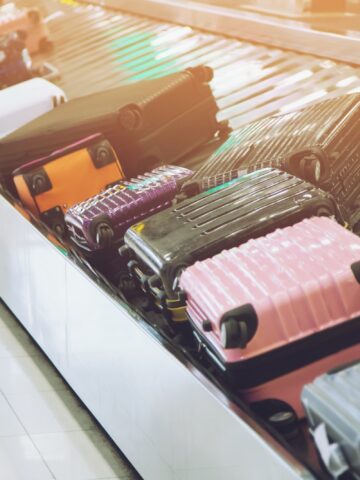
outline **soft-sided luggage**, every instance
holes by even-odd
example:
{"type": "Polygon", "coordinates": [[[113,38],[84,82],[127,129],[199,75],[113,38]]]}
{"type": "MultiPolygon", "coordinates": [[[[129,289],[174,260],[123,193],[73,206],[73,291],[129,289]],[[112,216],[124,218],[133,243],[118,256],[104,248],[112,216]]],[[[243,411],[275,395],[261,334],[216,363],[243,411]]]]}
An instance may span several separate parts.
{"type": "Polygon", "coordinates": [[[34,78],[5,89],[0,92],[0,138],[8,134],[27,123],[52,109],[66,101],[66,96],[63,90],[49,81],[39,78],[34,78]]]}
{"type": "Polygon", "coordinates": [[[147,283],[144,277],[140,282],[149,286],[151,291],[162,303],[177,309],[181,307],[181,301],[177,287],[178,278],[182,270],[196,261],[212,256],[225,248],[230,248],[257,236],[262,235],[278,227],[285,226],[314,215],[337,215],[337,208],[331,196],[298,178],[275,169],[265,169],[242,176],[238,180],[198,195],[131,227],[126,233],[124,239],[128,249],[127,255],[132,257],[130,268],[135,277],[141,277],[146,270],[151,277],[147,283]]]}
{"type": "Polygon", "coordinates": [[[311,384],[305,386],[302,393],[302,402],[310,425],[310,429],[324,465],[332,476],[337,479],[343,475],[350,472],[360,479],[360,353],[357,361],[350,365],[340,367],[319,377],[311,384]]]}
{"type": "Polygon", "coordinates": [[[360,352],[360,239],[332,219],[314,217],[253,240],[189,267],[181,274],[180,285],[186,295],[187,314],[210,357],[249,402],[275,398],[286,402],[293,407],[299,416],[303,415],[300,399],[302,386],[328,370],[358,357],[360,352]]]}
{"type": "Polygon", "coordinates": [[[103,133],[113,146],[122,164],[126,177],[132,177],[147,171],[158,164],[172,164],[194,148],[211,139],[222,127],[216,120],[217,107],[208,83],[212,77],[212,69],[202,66],[160,78],[122,86],[114,89],[75,99],[46,114],[1,140],[0,145],[0,171],[5,173],[24,163],[93,133],[103,133]]]}
{"type": "Polygon", "coordinates": [[[235,133],[203,164],[194,177],[199,179],[234,169],[245,169],[249,171],[270,166],[285,170],[308,181],[333,194],[336,200],[347,207],[349,216],[360,206],[360,94],[350,94],[318,103],[298,111],[284,115],[266,118],[243,127],[235,133]]]}
{"type": "Polygon", "coordinates": [[[88,198],[110,185],[124,177],[119,161],[109,142],[101,134],[97,134],[81,140],[61,150],[56,151],[45,157],[29,163],[14,172],[14,182],[19,196],[25,206],[60,235],[65,232],[64,213],[70,207],[78,202],[88,198]]]}
{"type": "Polygon", "coordinates": [[[163,166],[129,181],[124,181],[87,200],[73,207],[67,212],[65,220],[72,239],[76,244],[85,250],[93,251],[100,250],[122,241],[126,229],[135,222],[169,206],[177,193],[182,182],[191,176],[193,172],[185,168],[173,166],[163,166]]]}
{"type": "Polygon", "coordinates": [[[41,13],[37,8],[28,8],[18,9],[13,3],[9,3],[0,8],[0,35],[15,32],[19,32],[26,42],[26,46],[30,53],[35,53],[39,51],[46,51],[53,45],[49,38],[48,30],[41,13]]]}
{"type": "Polygon", "coordinates": [[[16,32],[0,37],[0,88],[4,88],[29,79],[32,78],[32,73],[31,69],[32,65],[31,59],[23,41],[16,32]]]}

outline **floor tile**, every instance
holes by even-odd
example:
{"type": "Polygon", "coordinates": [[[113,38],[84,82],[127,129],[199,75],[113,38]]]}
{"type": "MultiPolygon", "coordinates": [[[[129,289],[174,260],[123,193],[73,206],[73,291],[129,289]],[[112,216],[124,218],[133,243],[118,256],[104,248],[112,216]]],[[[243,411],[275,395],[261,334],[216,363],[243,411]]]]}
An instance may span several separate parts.
{"type": "Polygon", "coordinates": [[[65,385],[62,379],[48,361],[42,356],[24,357],[5,357],[0,359],[0,389],[5,395],[20,394],[26,392],[56,390],[64,389],[65,385]]]}
{"type": "Polygon", "coordinates": [[[4,357],[15,356],[30,356],[39,355],[39,349],[33,341],[25,331],[19,326],[10,327],[7,325],[0,324],[0,359],[4,357]]]}
{"type": "Polygon", "coordinates": [[[0,437],[0,478],[6,480],[49,480],[54,478],[34,446],[30,438],[26,436],[19,436],[15,437],[0,437]]]}
{"type": "MultiPolygon", "coordinates": [[[[17,417],[5,398],[1,393],[0,396],[0,437],[7,436],[17,436],[24,435],[25,433],[24,429],[21,424],[17,417]]],[[[0,472],[0,479],[1,477],[1,470],[0,472]]]]}
{"type": "Polygon", "coordinates": [[[0,327],[5,326],[9,327],[10,328],[18,328],[19,326],[19,322],[2,302],[0,299],[0,327]]]}
{"type": "Polygon", "coordinates": [[[7,395],[8,400],[28,433],[32,434],[43,433],[53,433],[69,431],[82,430],[93,428],[95,424],[91,416],[75,397],[71,391],[67,390],[61,391],[38,391],[26,392],[21,395],[7,395]]]}
{"type": "Polygon", "coordinates": [[[114,448],[108,441],[104,435],[97,431],[90,430],[86,431],[68,432],[63,433],[34,435],[30,435],[46,463],[55,476],[57,480],[67,480],[71,479],[82,480],[93,480],[117,477],[123,478],[129,476],[132,472],[130,467],[125,463],[119,451],[114,448]]]}

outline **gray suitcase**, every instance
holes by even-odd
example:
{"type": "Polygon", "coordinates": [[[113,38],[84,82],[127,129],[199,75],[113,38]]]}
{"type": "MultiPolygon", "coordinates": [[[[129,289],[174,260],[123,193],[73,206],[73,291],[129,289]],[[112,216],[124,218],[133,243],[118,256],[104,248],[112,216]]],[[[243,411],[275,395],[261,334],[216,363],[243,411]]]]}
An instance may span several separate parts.
{"type": "MultiPolygon", "coordinates": [[[[304,387],[302,394],[302,401],[308,420],[311,432],[324,465],[332,476],[337,479],[347,474],[351,474],[355,479],[360,479],[360,359],[358,362],[328,373],[319,377],[311,384],[304,387]]],[[[360,357],[360,345],[359,347],[359,359],[360,357]]]]}

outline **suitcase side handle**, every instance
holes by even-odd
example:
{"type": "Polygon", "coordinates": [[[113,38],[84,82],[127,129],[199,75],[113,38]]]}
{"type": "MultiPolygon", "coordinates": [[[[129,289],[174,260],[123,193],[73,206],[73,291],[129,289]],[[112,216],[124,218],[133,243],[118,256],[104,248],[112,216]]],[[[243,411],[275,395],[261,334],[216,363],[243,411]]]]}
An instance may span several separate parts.
{"type": "Polygon", "coordinates": [[[226,349],[239,348],[244,349],[252,338],[254,337],[258,327],[258,318],[254,307],[250,304],[245,304],[245,305],[229,311],[224,314],[220,322],[220,338],[222,346],[226,349]]]}

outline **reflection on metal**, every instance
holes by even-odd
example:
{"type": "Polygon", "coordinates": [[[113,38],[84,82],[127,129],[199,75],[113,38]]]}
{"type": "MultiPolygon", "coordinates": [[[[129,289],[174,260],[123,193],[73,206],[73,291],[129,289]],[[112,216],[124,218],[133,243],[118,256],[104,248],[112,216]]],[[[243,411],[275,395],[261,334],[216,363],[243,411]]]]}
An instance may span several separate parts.
{"type": "Polygon", "coordinates": [[[268,478],[287,480],[313,479],[312,474],[281,447],[247,415],[233,404],[179,353],[175,356],[172,350],[142,319],[104,291],[57,249],[2,197],[0,197],[0,216],[2,223],[7,225],[7,235],[0,235],[0,296],[18,318],[142,476],[147,480],[188,480],[268,478]]]}
{"type": "MultiPolygon", "coordinates": [[[[194,1],[172,0],[121,0],[89,0],[92,4],[108,6],[112,8],[167,21],[171,21],[201,29],[205,29],[212,32],[288,50],[292,50],[354,64],[360,65],[359,47],[360,43],[359,34],[359,20],[357,16],[349,22],[346,16],[341,23],[341,31],[339,31],[338,18],[330,23],[330,32],[326,27],[326,22],[299,21],[291,20],[285,21],[274,16],[265,16],[239,8],[226,8],[216,5],[210,5],[194,1]]],[[[219,0],[218,5],[223,4],[219,0]]]]}
{"type": "MultiPolygon", "coordinates": [[[[190,27],[155,21],[120,12],[112,12],[90,5],[69,6],[60,4],[55,0],[47,0],[45,6],[53,17],[49,24],[56,47],[51,59],[58,67],[63,75],[60,84],[71,98],[116,86],[121,83],[158,76],[201,63],[211,65],[215,71],[213,86],[221,111],[219,119],[229,119],[234,129],[257,119],[324,98],[360,90],[360,69],[345,64],[253,44],[197,30],[190,27]]],[[[134,0],[130,5],[137,4],[138,0],[134,0]]]]}
{"type": "Polygon", "coordinates": [[[285,13],[296,15],[316,13],[342,12],[346,12],[347,0],[251,0],[248,2],[244,2],[255,6],[264,11],[285,14],[285,13]]]}

